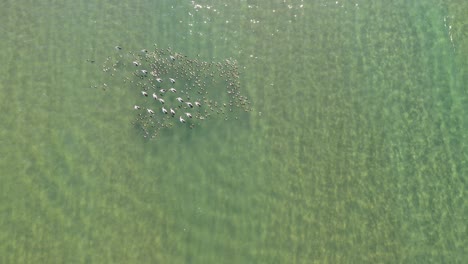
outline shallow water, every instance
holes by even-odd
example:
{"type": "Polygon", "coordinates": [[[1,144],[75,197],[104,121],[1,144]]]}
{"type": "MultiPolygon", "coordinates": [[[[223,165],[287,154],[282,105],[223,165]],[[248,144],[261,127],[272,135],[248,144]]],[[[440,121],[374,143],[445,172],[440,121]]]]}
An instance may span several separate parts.
{"type": "Polygon", "coordinates": [[[467,71],[468,40],[466,33],[468,6],[464,1],[398,1],[382,4],[369,1],[215,1],[174,3],[170,1],[69,1],[20,1],[0,3],[0,98],[1,102],[0,121],[0,263],[462,263],[466,241],[468,150],[467,71]],[[234,57],[240,67],[241,90],[251,99],[253,110],[237,120],[212,119],[193,129],[176,126],[148,142],[132,124],[134,97],[127,89],[95,89],[105,81],[101,65],[118,44],[130,52],[155,45],[212,62],[234,57]]]}

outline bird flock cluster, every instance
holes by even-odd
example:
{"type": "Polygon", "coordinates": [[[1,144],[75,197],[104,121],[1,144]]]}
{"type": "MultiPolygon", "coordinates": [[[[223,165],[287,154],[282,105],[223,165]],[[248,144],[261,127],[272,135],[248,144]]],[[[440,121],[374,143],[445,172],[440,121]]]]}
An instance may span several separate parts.
{"type": "Polygon", "coordinates": [[[135,104],[128,107],[137,113],[134,123],[143,133],[143,137],[152,138],[157,137],[161,129],[175,127],[193,127],[208,119],[219,117],[226,120],[237,119],[238,110],[250,111],[250,103],[246,96],[240,94],[240,86],[238,66],[235,60],[229,59],[219,62],[207,62],[202,60],[189,58],[179,53],[175,53],[170,49],[155,48],[152,52],[145,49],[137,52],[125,52],[121,47],[115,46],[117,55],[108,57],[103,66],[103,71],[118,79],[114,86],[126,83],[131,92],[129,96],[135,96],[135,104]]]}

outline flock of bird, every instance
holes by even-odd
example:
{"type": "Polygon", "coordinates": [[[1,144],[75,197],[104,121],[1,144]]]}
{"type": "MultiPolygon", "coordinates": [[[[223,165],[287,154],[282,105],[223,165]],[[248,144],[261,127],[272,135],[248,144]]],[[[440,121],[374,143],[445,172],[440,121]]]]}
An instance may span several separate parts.
{"type": "MultiPolygon", "coordinates": [[[[168,89],[159,89],[160,95],[159,97],[156,92],[152,92],[152,97],[155,101],[159,101],[161,104],[161,110],[164,115],[170,114],[173,118],[176,114],[176,109],[178,110],[183,108],[183,104],[190,108],[194,107],[191,102],[186,102],[180,97],[175,98],[179,104],[175,109],[171,107],[169,111],[164,107],[165,101],[162,97],[167,91],[174,93],[178,91],[172,87],[168,89]]],[[[155,114],[155,111],[147,107],[146,111],[151,115],[155,114]]],[[[184,112],[184,115],[188,118],[193,118],[192,114],[188,112],[184,112]]],[[[187,121],[181,116],[179,116],[179,122],[184,123],[187,121]]],[[[141,94],[146,97],[148,97],[148,91],[141,91],[141,94]]],[[[201,103],[197,101],[193,102],[197,107],[201,107],[201,103]]],[[[134,105],[134,110],[139,110],[142,108],[138,105],[134,105]]],[[[175,85],[175,79],[169,78],[170,82],[175,85]]],[[[157,78],[157,80],[160,84],[162,82],[162,78],[157,78]]]]}
{"type": "Polygon", "coordinates": [[[133,107],[138,114],[134,124],[141,128],[145,137],[156,138],[160,129],[172,127],[177,123],[187,123],[190,129],[204,120],[219,116],[227,120],[235,116],[237,110],[250,111],[250,103],[247,98],[240,93],[240,87],[239,74],[236,62],[232,60],[225,60],[221,62],[207,62],[197,59],[191,59],[179,53],[175,53],[168,49],[157,49],[153,51],[143,50],[136,52],[122,52],[123,48],[116,46],[117,55],[107,59],[103,66],[104,71],[110,73],[112,77],[117,78],[113,83],[116,87],[127,86],[130,91],[138,91],[139,96],[134,99],[138,101],[133,107]]]}

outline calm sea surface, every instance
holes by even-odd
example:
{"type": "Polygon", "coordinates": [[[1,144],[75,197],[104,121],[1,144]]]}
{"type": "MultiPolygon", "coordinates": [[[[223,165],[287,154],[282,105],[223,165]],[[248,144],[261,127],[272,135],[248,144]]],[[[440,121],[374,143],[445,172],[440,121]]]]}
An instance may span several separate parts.
{"type": "Polygon", "coordinates": [[[122,1],[48,1],[4,0],[0,7],[0,263],[462,263],[467,259],[468,188],[468,2],[463,0],[331,1],[327,0],[215,1],[126,0],[122,1]],[[169,48],[193,58],[209,61],[238,60],[242,93],[250,98],[253,110],[237,120],[212,119],[191,130],[179,125],[169,129],[155,140],[146,140],[133,125],[135,94],[126,89],[99,89],[105,79],[102,68],[105,58],[114,54],[116,44],[126,52],[154,48],[169,48]]]}

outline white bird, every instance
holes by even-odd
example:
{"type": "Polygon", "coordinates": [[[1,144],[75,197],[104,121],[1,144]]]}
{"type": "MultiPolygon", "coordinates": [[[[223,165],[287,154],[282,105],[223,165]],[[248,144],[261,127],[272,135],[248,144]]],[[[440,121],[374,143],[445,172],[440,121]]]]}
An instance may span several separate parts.
{"type": "Polygon", "coordinates": [[[171,78],[169,78],[171,83],[175,83],[175,79],[171,78]]]}
{"type": "Polygon", "coordinates": [[[181,116],[180,115],[179,120],[181,123],[185,123],[185,119],[181,118],[183,117],[181,116]]]}
{"type": "Polygon", "coordinates": [[[141,70],[141,72],[145,75],[147,75],[148,71],[146,70],[141,70]]]}
{"type": "Polygon", "coordinates": [[[166,91],[166,89],[161,89],[159,90],[161,93],[165,93],[166,91]]]}
{"type": "Polygon", "coordinates": [[[154,111],[150,109],[147,109],[147,112],[150,114],[154,114],[154,111]]]}
{"type": "Polygon", "coordinates": [[[174,93],[177,91],[175,88],[171,88],[168,90],[174,93]]]}
{"type": "Polygon", "coordinates": [[[201,105],[202,104],[196,101],[195,104],[196,106],[200,107],[201,105]]]}
{"type": "Polygon", "coordinates": [[[140,108],[140,106],[136,105],[134,105],[134,109],[137,110],[141,109],[140,108]]]}
{"type": "Polygon", "coordinates": [[[160,83],[162,82],[162,79],[160,78],[156,78],[156,81],[160,83]]]}
{"type": "Polygon", "coordinates": [[[193,108],[193,104],[190,102],[186,102],[187,105],[191,108],[193,108]]]}
{"type": "Polygon", "coordinates": [[[152,95],[155,100],[159,99],[158,98],[156,94],[157,93],[153,93],[152,95]]]}
{"type": "Polygon", "coordinates": [[[180,97],[175,98],[181,103],[184,102],[182,98],[180,97]]]}
{"type": "Polygon", "coordinates": [[[165,114],[169,113],[168,112],[163,106],[162,108],[162,112],[165,114]]]}
{"type": "Polygon", "coordinates": [[[143,91],[141,91],[142,95],[147,97],[148,96],[147,92],[143,91]]]}
{"type": "Polygon", "coordinates": [[[192,115],[189,113],[185,113],[185,114],[187,117],[192,118],[192,115]]]}
{"type": "Polygon", "coordinates": [[[160,98],[158,99],[160,103],[161,102],[163,105],[165,101],[164,100],[164,99],[160,98]]]}
{"type": "Polygon", "coordinates": [[[175,115],[175,111],[171,108],[170,107],[170,112],[173,117],[175,115]]]}
{"type": "Polygon", "coordinates": [[[171,55],[170,54],[170,58],[173,62],[175,59],[175,57],[171,55]]]}
{"type": "Polygon", "coordinates": [[[133,61],[133,64],[136,66],[140,66],[140,63],[137,61],[133,61]]]}

